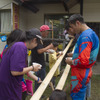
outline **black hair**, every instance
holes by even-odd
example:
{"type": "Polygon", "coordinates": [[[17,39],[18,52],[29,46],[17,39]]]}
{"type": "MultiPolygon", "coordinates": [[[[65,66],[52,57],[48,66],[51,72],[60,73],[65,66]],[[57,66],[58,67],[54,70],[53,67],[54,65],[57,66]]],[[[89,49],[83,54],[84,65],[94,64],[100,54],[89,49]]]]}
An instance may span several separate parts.
{"type": "Polygon", "coordinates": [[[24,32],[22,30],[18,29],[13,30],[9,36],[8,35],[7,41],[8,47],[5,51],[4,53],[9,49],[10,49],[12,45],[16,42],[24,42],[29,41],[35,38],[37,38],[37,41],[41,40],[40,39],[40,35],[39,37],[40,31],[38,29],[34,28],[28,31],[24,32]]]}
{"type": "Polygon", "coordinates": [[[65,92],[61,90],[56,89],[56,90],[53,91],[49,98],[49,100],[67,100],[67,96],[65,92]]]}
{"type": "Polygon", "coordinates": [[[82,17],[80,14],[74,14],[71,16],[70,17],[68,20],[68,22],[72,24],[76,24],[76,21],[78,21],[82,23],[82,24],[86,23],[84,21],[83,15],[82,17]]]}
{"type": "Polygon", "coordinates": [[[68,31],[70,27],[69,23],[67,22],[65,26],[65,29],[68,31]]]}
{"type": "Polygon", "coordinates": [[[20,29],[16,29],[10,32],[12,33],[9,34],[7,38],[7,42],[8,48],[5,49],[3,53],[4,55],[6,51],[11,48],[12,45],[16,42],[25,42],[26,38],[26,37],[25,33],[21,30],[20,29]]]}
{"type": "Polygon", "coordinates": [[[56,42],[54,42],[52,43],[54,47],[57,47],[58,45],[58,43],[56,42]]]}
{"type": "Polygon", "coordinates": [[[7,45],[9,45],[15,42],[21,42],[19,41],[23,42],[27,39],[26,38],[25,34],[22,30],[18,29],[13,30],[8,36],[7,39],[7,45]]]}

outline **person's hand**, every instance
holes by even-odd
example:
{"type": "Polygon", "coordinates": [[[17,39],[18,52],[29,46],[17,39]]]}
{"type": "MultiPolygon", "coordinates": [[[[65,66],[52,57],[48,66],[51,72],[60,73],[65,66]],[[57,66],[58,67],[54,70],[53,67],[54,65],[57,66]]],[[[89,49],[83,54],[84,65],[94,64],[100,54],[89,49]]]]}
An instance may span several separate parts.
{"type": "Polygon", "coordinates": [[[56,50],[50,49],[47,50],[48,53],[53,54],[55,51],[56,50]]]}
{"type": "Polygon", "coordinates": [[[41,81],[40,77],[38,83],[42,83],[42,79],[41,81]]]}
{"type": "Polygon", "coordinates": [[[65,60],[66,63],[70,65],[72,65],[72,59],[69,57],[68,56],[65,60]]]}
{"type": "Polygon", "coordinates": [[[52,43],[49,45],[49,49],[52,49],[54,47],[52,43]]]}
{"type": "Polygon", "coordinates": [[[51,51],[49,49],[45,51],[48,53],[51,51]]]}
{"type": "Polygon", "coordinates": [[[48,50],[46,50],[47,53],[51,53],[49,48],[48,50]]]}
{"type": "Polygon", "coordinates": [[[73,53],[67,53],[67,56],[72,57],[73,55],[73,53]]]}
{"type": "Polygon", "coordinates": [[[33,66],[33,71],[37,72],[38,71],[41,69],[40,65],[33,65],[32,68],[33,66]]]}
{"type": "Polygon", "coordinates": [[[57,53],[60,55],[63,55],[63,51],[61,51],[57,53]]]}

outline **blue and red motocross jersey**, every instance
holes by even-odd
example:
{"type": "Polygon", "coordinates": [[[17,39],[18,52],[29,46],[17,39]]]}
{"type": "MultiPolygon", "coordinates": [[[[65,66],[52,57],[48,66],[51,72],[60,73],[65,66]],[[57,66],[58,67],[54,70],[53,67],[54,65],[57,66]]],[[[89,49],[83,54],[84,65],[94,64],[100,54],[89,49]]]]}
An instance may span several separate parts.
{"type": "Polygon", "coordinates": [[[75,46],[74,54],[73,55],[73,59],[74,61],[72,66],[71,67],[86,68],[90,68],[95,63],[99,49],[99,39],[95,32],[91,29],[86,29],[88,30],[83,31],[80,35],[75,46]]]}
{"type": "Polygon", "coordinates": [[[83,31],[80,35],[75,46],[75,49],[73,54],[73,58],[72,58],[74,62],[73,61],[73,65],[71,65],[71,95],[74,99],[74,95],[78,93],[78,94],[81,93],[85,93],[85,89],[87,89],[82,87],[86,87],[86,85],[89,81],[92,75],[92,67],[96,61],[97,56],[99,49],[99,39],[95,32],[91,29],[86,29],[88,30],[83,31]]]}

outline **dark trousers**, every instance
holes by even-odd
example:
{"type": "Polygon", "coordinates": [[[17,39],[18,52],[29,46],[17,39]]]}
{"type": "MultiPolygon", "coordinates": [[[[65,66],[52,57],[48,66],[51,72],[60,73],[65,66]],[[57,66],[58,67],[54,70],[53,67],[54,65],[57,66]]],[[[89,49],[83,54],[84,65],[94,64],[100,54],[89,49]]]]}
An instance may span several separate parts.
{"type": "Polygon", "coordinates": [[[27,96],[27,91],[23,92],[22,93],[22,100],[25,100],[27,96]]]}
{"type": "MultiPolygon", "coordinates": [[[[36,75],[36,76],[40,78],[41,78],[42,82],[44,80],[46,73],[46,72],[45,68],[43,68],[34,74],[36,75]]],[[[35,92],[41,83],[37,83],[35,80],[35,87],[34,92],[35,92]]]]}
{"type": "Polygon", "coordinates": [[[56,77],[54,75],[52,79],[51,78],[51,83],[52,81],[54,88],[55,86],[55,81],[56,77]]]}

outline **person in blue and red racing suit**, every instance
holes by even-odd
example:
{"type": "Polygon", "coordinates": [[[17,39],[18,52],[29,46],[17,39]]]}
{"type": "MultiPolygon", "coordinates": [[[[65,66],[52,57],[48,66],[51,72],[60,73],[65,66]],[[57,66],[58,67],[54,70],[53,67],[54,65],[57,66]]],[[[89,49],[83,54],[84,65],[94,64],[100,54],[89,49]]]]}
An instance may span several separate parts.
{"type": "Polygon", "coordinates": [[[77,33],[81,35],[79,37],[76,44],[75,45],[74,53],[72,55],[72,59],[68,58],[66,59],[66,63],[70,65],[71,65],[71,96],[72,100],[84,100],[86,93],[87,84],[88,84],[91,78],[92,74],[92,67],[96,61],[97,55],[98,55],[99,47],[99,39],[95,32],[86,25],[83,18],[80,14],[75,14],[71,16],[68,20],[68,22],[71,28],[73,29],[74,33],[77,33]]]}

